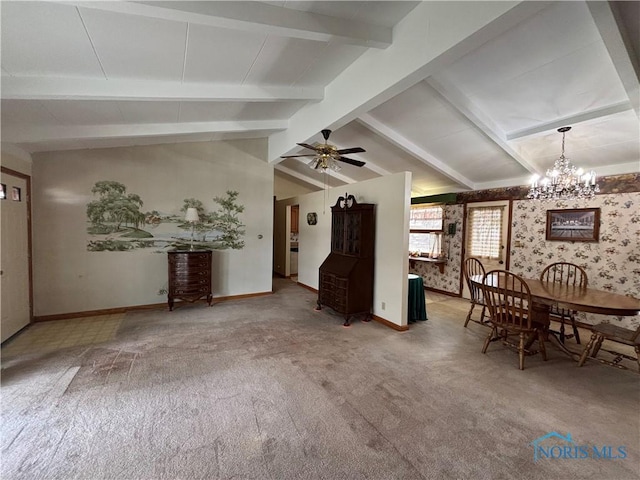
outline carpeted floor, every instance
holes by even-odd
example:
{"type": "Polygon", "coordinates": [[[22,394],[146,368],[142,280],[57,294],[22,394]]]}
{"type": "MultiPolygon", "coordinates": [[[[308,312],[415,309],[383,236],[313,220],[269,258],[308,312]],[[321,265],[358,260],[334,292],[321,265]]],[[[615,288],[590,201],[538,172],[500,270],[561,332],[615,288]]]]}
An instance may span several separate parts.
{"type": "MultiPolygon", "coordinates": [[[[63,346],[57,349],[12,352],[2,347],[2,479],[441,479],[515,478],[520,479],[636,479],[640,477],[640,375],[590,361],[582,368],[550,345],[547,363],[537,356],[527,358],[525,371],[518,371],[517,354],[494,342],[485,356],[479,352],[488,329],[474,323],[462,328],[468,304],[463,300],[443,296],[427,303],[429,321],[412,325],[410,331],[399,333],[379,324],[354,322],[352,328],[342,328],[342,318],[326,310],[314,312],[315,295],[290,281],[274,279],[274,295],[219,303],[210,308],[203,304],[181,306],[173,311],[148,311],[125,314],[115,334],[97,343],[63,346]],[[532,442],[550,432],[571,436],[572,445],[561,458],[540,458],[535,462],[532,442]],[[621,446],[627,458],[566,458],[567,452],[602,451],[616,453],[621,446]]],[[[549,438],[547,451],[565,443],[549,438]]]]}

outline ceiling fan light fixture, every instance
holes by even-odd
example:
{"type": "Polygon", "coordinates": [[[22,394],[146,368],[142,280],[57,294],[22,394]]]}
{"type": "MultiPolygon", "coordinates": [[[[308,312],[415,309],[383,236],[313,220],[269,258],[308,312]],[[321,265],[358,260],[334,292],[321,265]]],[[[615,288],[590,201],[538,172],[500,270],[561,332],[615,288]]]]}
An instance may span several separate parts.
{"type": "Polygon", "coordinates": [[[585,173],[583,169],[575,167],[564,154],[565,148],[565,133],[571,129],[571,127],[560,127],[557,132],[562,133],[562,151],[560,156],[554,163],[553,167],[547,170],[546,177],[541,180],[539,175],[535,175],[532,179],[527,198],[538,200],[558,200],[591,199],[594,195],[600,191],[596,181],[596,173],[592,171],[585,173]]]}

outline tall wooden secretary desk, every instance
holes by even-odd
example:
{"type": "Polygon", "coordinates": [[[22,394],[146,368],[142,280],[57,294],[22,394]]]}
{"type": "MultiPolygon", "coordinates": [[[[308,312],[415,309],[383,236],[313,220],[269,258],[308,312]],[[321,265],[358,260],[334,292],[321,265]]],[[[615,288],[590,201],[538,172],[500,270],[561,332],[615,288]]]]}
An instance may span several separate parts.
{"type": "Polygon", "coordinates": [[[364,321],[370,321],[372,317],[374,276],[375,218],[375,204],[358,204],[353,196],[346,194],[339,198],[336,204],[332,207],[331,252],[321,265],[319,271],[319,284],[317,306],[318,311],[325,305],[344,316],[344,326],[349,326],[352,315],[365,314],[364,321]]]}

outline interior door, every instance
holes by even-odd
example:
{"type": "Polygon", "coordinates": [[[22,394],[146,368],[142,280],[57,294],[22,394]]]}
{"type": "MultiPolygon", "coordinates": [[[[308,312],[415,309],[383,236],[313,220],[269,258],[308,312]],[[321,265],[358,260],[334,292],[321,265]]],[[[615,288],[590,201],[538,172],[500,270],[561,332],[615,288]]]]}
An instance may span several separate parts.
{"type": "MultiPolygon", "coordinates": [[[[473,255],[480,260],[486,271],[497,269],[507,269],[507,257],[509,249],[508,242],[509,235],[510,201],[506,200],[504,201],[480,202],[467,204],[465,239],[465,259],[473,255]],[[494,209],[501,212],[500,232],[498,232],[499,238],[499,245],[498,254],[493,257],[474,255],[471,247],[472,237],[474,230],[471,219],[474,218],[474,209],[482,210],[487,208],[494,209]]],[[[463,282],[463,298],[470,298],[470,296],[466,282],[463,282]]],[[[486,225],[489,230],[494,231],[486,225]]]]}
{"type": "Polygon", "coordinates": [[[0,201],[0,248],[1,252],[0,279],[1,283],[0,308],[0,330],[2,343],[29,323],[31,319],[30,294],[29,231],[28,179],[21,176],[16,176],[3,169],[0,173],[0,181],[3,187],[5,198],[0,201]]]}

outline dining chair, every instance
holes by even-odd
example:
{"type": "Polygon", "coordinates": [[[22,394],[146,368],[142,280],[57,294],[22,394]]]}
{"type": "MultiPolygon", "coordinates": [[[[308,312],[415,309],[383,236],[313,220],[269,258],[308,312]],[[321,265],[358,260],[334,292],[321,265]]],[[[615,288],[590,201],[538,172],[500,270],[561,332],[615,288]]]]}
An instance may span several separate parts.
{"type": "Polygon", "coordinates": [[[484,320],[486,309],[486,305],[481,287],[478,284],[471,282],[471,277],[480,275],[484,278],[486,272],[483,265],[477,258],[470,257],[465,260],[463,267],[463,272],[470,294],[470,308],[465,321],[464,326],[466,328],[470,320],[471,320],[482,325],[489,325],[484,320]],[[471,318],[474,309],[476,305],[482,306],[482,308],[479,321],[471,318]]]}
{"type": "Polygon", "coordinates": [[[532,304],[530,290],[524,279],[515,274],[505,270],[492,270],[486,274],[486,280],[482,285],[483,295],[489,310],[489,320],[493,328],[483,345],[482,354],[486,353],[489,344],[496,336],[502,337],[502,344],[516,349],[519,354],[519,369],[524,370],[524,357],[540,352],[543,360],[547,360],[544,342],[544,334],[545,326],[534,321],[532,317],[532,304]],[[520,339],[517,344],[510,342],[508,337],[517,335],[520,339]],[[538,338],[539,350],[532,350],[531,346],[538,338]]]}
{"type": "MultiPolygon", "coordinates": [[[[579,368],[584,364],[592,348],[591,357],[595,359],[605,339],[606,340],[634,347],[639,373],[640,371],[640,326],[634,330],[632,330],[606,323],[601,323],[592,327],[592,335],[589,341],[583,350],[578,363],[579,368]]],[[[631,356],[612,350],[605,350],[615,356],[614,360],[610,361],[600,360],[603,362],[621,368],[627,368],[620,364],[623,358],[634,360],[631,356]]]]}
{"type": "MultiPolygon", "coordinates": [[[[542,272],[540,276],[541,281],[551,282],[585,288],[588,286],[588,279],[586,271],[581,266],[566,262],[557,262],[547,266],[542,272]]],[[[553,333],[558,333],[560,337],[560,341],[564,343],[566,339],[575,338],[577,344],[581,344],[579,333],[575,320],[577,313],[575,310],[560,308],[554,305],[550,309],[550,319],[560,322],[560,331],[553,333]],[[573,331],[573,334],[565,335],[565,321],[570,320],[573,331]]]]}

